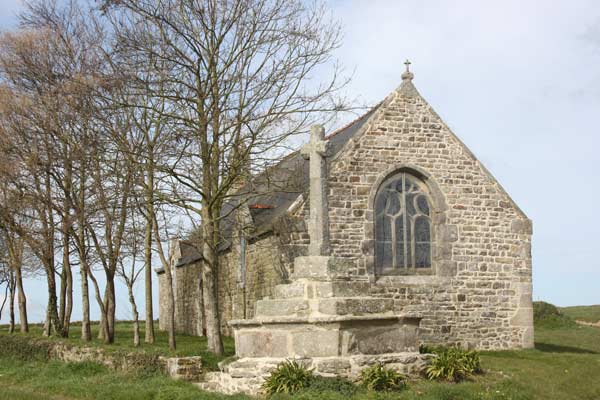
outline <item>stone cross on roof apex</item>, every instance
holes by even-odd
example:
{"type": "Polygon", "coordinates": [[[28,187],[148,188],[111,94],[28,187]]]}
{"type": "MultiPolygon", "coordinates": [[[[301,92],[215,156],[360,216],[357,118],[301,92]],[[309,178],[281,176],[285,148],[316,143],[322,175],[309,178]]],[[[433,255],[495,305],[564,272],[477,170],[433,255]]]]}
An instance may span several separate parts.
{"type": "Polygon", "coordinates": [[[403,81],[407,80],[412,81],[413,77],[414,79],[414,75],[409,69],[410,64],[411,66],[411,62],[407,59],[404,64],[406,65],[406,70],[401,76],[403,81]]]}

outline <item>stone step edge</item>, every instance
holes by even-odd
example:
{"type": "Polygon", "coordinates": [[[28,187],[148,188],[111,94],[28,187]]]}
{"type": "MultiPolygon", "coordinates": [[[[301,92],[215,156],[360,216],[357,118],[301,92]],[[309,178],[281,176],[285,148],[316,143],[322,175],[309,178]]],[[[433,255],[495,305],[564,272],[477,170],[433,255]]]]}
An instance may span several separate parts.
{"type": "Polygon", "coordinates": [[[290,317],[284,317],[280,316],[249,319],[244,319],[230,320],[227,324],[233,328],[240,327],[266,325],[295,324],[319,324],[361,321],[388,320],[422,319],[422,315],[410,314],[401,315],[395,314],[387,314],[347,315],[333,316],[299,317],[294,316],[290,317]]]}

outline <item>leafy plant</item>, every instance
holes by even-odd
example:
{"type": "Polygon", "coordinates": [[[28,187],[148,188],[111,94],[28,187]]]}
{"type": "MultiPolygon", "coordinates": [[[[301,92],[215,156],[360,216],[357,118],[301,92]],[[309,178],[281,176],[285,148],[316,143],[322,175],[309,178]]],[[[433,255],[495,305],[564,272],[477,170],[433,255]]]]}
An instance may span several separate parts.
{"type": "Polygon", "coordinates": [[[440,347],[430,350],[437,355],[426,369],[426,374],[428,378],[432,380],[437,379],[458,382],[470,377],[474,374],[481,373],[482,371],[479,353],[475,351],[464,350],[458,347],[438,348],[440,347]]]}
{"type": "Polygon", "coordinates": [[[311,381],[308,390],[315,392],[327,392],[329,391],[338,393],[346,397],[351,397],[356,394],[359,388],[355,384],[348,380],[340,377],[332,377],[314,376],[311,381]]]}
{"type": "Polygon", "coordinates": [[[394,370],[385,368],[382,364],[379,363],[362,370],[360,380],[362,386],[371,391],[397,391],[406,388],[405,378],[403,375],[394,370]]]}
{"type": "Polygon", "coordinates": [[[263,389],[267,395],[271,395],[275,393],[295,393],[302,389],[309,387],[313,377],[313,369],[307,369],[304,365],[292,360],[286,360],[277,367],[269,376],[265,381],[263,385],[263,389]]]}

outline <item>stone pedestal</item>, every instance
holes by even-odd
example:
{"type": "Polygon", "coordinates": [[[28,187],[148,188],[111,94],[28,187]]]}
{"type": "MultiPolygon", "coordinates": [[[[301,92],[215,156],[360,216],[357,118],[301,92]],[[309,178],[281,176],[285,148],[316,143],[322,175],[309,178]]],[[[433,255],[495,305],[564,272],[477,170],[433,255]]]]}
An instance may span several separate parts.
{"type": "Polygon", "coordinates": [[[264,379],[276,365],[286,359],[300,360],[321,375],[342,376],[352,379],[358,376],[362,368],[380,362],[393,365],[405,373],[419,372],[425,364],[426,357],[418,354],[418,331],[420,317],[399,315],[394,312],[392,299],[373,298],[369,296],[370,283],[350,280],[346,273],[349,269],[346,261],[323,256],[310,256],[296,258],[291,283],[277,286],[273,299],[257,300],[255,318],[247,320],[234,320],[229,322],[234,330],[237,360],[223,367],[223,372],[208,375],[206,383],[201,387],[228,393],[243,392],[254,394],[258,392],[264,379]]]}

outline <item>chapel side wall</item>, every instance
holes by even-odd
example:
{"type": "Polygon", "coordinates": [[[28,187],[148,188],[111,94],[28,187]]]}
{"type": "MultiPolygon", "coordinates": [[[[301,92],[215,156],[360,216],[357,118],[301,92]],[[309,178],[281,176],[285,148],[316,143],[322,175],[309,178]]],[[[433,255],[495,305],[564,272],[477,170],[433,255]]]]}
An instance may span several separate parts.
{"type": "Polygon", "coordinates": [[[202,334],[199,320],[200,314],[199,310],[200,302],[199,304],[202,261],[195,262],[175,268],[175,310],[176,332],[192,335],[198,335],[202,334]]]}
{"type": "Polygon", "coordinates": [[[290,262],[288,254],[284,249],[279,235],[269,233],[247,244],[246,261],[246,281],[244,286],[239,273],[239,251],[235,241],[231,250],[220,256],[220,269],[218,286],[219,300],[219,307],[221,315],[221,325],[223,333],[227,335],[232,335],[231,329],[226,323],[232,319],[253,318],[256,301],[271,295],[275,286],[285,282],[287,272],[286,267],[290,262]]]}
{"type": "Polygon", "coordinates": [[[158,283],[159,291],[159,330],[167,330],[167,280],[164,272],[162,272],[157,274],[158,283]]]}
{"type": "Polygon", "coordinates": [[[434,218],[440,229],[435,230],[434,263],[436,274],[432,276],[395,277],[377,279],[372,295],[393,298],[398,312],[413,312],[423,316],[420,332],[424,342],[445,344],[452,343],[484,349],[531,347],[533,343],[531,296],[531,222],[512,202],[499,185],[449,130],[423,99],[417,96],[406,97],[395,91],[394,97],[377,112],[364,135],[357,137],[331,162],[329,175],[330,243],[332,256],[353,258],[357,261],[354,273],[357,279],[375,279],[372,199],[379,183],[397,167],[412,167],[429,175],[430,183],[439,188],[438,198],[443,205],[434,218]]]}

